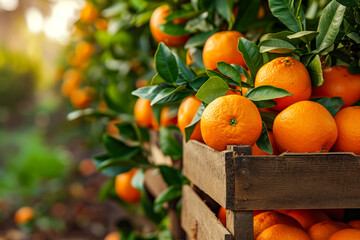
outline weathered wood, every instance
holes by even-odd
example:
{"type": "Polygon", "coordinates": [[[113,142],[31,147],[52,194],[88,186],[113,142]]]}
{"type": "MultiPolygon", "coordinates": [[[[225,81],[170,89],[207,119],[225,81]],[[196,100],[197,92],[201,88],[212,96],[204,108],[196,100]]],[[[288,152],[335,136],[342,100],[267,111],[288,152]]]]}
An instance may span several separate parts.
{"type": "Polygon", "coordinates": [[[252,240],[253,238],[253,211],[235,211],[227,210],[226,213],[226,227],[233,236],[235,240],[252,240]]]}
{"type": "Polygon", "coordinates": [[[221,205],[227,208],[226,199],[228,194],[227,191],[227,184],[225,178],[227,176],[231,176],[231,174],[226,172],[227,168],[231,173],[233,164],[233,152],[229,150],[221,152],[216,151],[205,145],[197,141],[191,140],[183,145],[183,174],[189,178],[196,186],[203,190],[221,205]]]}
{"type": "Polygon", "coordinates": [[[183,228],[187,234],[189,239],[198,240],[229,240],[233,239],[231,235],[228,230],[224,227],[214,214],[207,206],[196,194],[190,187],[185,185],[183,188],[183,199],[181,223],[183,228]]]}
{"type": "Polygon", "coordinates": [[[170,219],[171,223],[170,229],[174,240],[182,240],[186,239],[186,234],[184,230],[182,229],[181,225],[181,221],[179,216],[178,215],[177,207],[178,201],[179,200],[174,200],[169,203],[168,211],[168,215],[170,219]]]}
{"type": "Polygon", "coordinates": [[[152,169],[147,169],[145,173],[145,178],[144,182],[145,186],[154,198],[155,198],[161,193],[168,187],[164,180],[163,179],[159,171],[159,169],[155,168],[150,168],[152,169]]]}

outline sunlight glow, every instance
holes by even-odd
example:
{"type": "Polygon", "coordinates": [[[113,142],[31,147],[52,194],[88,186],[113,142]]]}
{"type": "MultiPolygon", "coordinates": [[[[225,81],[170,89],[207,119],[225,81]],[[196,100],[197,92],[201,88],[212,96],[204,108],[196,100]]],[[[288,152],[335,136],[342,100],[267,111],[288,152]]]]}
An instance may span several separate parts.
{"type": "Polygon", "coordinates": [[[0,0],[0,9],[2,9],[8,11],[12,11],[16,10],[19,4],[19,0],[0,0]]]}
{"type": "Polygon", "coordinates": [[[30,8],[26,10],[25,15],[27,25],[30,32],[34,33],[38,33],[42,31],[44,23],[44,19],[42,14],[39,9],[35,8],[30,8]]]}

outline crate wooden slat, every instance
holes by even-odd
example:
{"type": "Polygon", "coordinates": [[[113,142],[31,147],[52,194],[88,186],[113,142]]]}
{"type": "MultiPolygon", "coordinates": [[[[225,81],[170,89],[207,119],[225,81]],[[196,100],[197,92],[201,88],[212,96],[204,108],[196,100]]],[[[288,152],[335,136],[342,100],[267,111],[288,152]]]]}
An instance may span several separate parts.
{"type": "Polygon", "coordinates": [[[232,240],[233,238],[230,233],[220,222],[215,215],[193,190],[190,186],[185,185],[183,188],[182,211],[181,223],[183,228],[187,234],[189,239],[200,240],[232,240]]]}
{"type": "Polygon", "coordinates": [[[164,181],[162,177],[157,168],[146,169],[144,183],[146,187],[151,194],[152,196],[156,198],[158,196],[168,187],[166,183],[164,181]]]}
{"type": "Polygon", "coordinates": [[[299,209],[330,208],[360,208],[360,157],[349,153],[305,154],[289,154],[282,156],[251,156],[251,147],[237,146],[230,146],[229,150],[218,152],[201,143],[192,140],[184,145],[183,172],[194,184],[205,192],[221,205],[230,210],[299,209]]]}

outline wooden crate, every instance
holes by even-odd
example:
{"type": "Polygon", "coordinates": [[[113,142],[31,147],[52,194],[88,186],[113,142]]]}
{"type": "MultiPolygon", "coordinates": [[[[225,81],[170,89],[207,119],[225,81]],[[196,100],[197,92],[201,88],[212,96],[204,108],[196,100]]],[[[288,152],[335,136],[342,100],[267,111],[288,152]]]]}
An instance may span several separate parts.
{"type": "Polygon", "coordinates": [[[349,153],[286,154],[279,156],[251,156],[251,146],[228,146],[227,150],[220,152],[216,151],[197,141],[190,141],[184,145],[183,172],[195,186],[202,190],[219,204],[227,209],[227,228],[235,239],[252,240],[253,210],[292,209],[320,209],[343,208],[360,208],[360,156],[349,153]]]}

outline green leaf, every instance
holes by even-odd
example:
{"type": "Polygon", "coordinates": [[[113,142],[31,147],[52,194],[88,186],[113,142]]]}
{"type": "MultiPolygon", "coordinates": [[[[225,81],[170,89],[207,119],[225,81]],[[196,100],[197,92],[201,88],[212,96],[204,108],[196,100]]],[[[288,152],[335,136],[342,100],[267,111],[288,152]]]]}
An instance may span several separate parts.
{"type": "Polygon", "coordinates": [[[103,112],[98,110],[92,109],[88,108],[90,109],[78,110],[70,112],[67,116],[67,120],[70,121],[85,117],[93,117],[98,118],[105,117],[114,118],[117,116],[116,113],[110,112],[103,112]]]}
{"type": "Polygon", "coordinates": [[[350,7],[360,7],[359,3],[356,2],[356,0],[336,0],[336,1],[345,6],[350,7]]]}
{"type": "Polygon", "coordinates": [[[156,96],[151,102],[151,106],[157,103],[161,103],[165,102],[163,100],[167,98],[171,95],[175,93],[184,89],[187,86],[183,85],[176,88],[166,88],[164,89],[156,95],[156,96]]]}
{"type": "Polygon", "coordinates": [[[316,55],[315,57],[310,63],[307,67],[311,80],[312,84],[312,86],[317,87],[322,85],[324,81],[323,76],[323,74],[321,62],[319,55],[316,55]]]}
{"type": "Polygon", "coordinates": [[[238,48],[239,50],[242,54],[247,66],[250,71],[251,78],[248,83],[253,86],[253,80],[256,75],[258,70],[262,67],[263,63],[263,59],[261,54],[259,50],[259,47],[252,42],[244,38],[239,38],[238,44],[238,48]]]}
{"type": "Polygon", "coordinates": [[[171,185],[165,190],[156,198],[154,202],[154,206],[155,212],[159,212],[157,211],[160,210],[162,205],[167,202],[171,201],[177,198],[181,197],[182,191],[182,185],[171,185]]]}
{"type": "Polygon", "coordinates": [[[179,86],[183,84],[187,84],[187,83],[191,82],[192,79],[196,77],[195,76],[190,70],[182,61],[177,55],[175,55],[176,59],[179,69],[179,73],[178,78],[177,78],[175,83],[179,86]]]}
{"type": "Polygon", "coordinates": [[[331,114],[334,117],[345,103],[341,97],[336,97],[328,98],[324,97],[322,98],[314,98],[310,99],[310,100],[318,103],[325,107],[331,114]]]}
{"type": "Polygon", "coordinates": [[[215,2],[216,8],[215,6],[216,11],[230,23],[232,20],[233,1],[231,0],[215,0],[215,2]]]}
{"type": "Polygon", "coordinates": [[[110,156],[113,157],[130,158],[134,156],[138,153],[140,152],[140,147],[130,147],[128,146],[124,143],[119,140],[112,137],[106,134],[104,134],[103,141],[103,143],[110,156]]]}
{"type": "Polygon", "coordinates": [[[311,63],[316,56],[316,54],[314,53],[307,53],[309,54],[305,54],[301,55],[300,60],[301,58],[301,61],[304,65],[306,67],[311,63]]]}
{"type": "Polygon", "coordinates": [[[353,106],[360,106],[360,99],[352,105],[353,106]]]}
{"type": "Polygon", "coordinates": [[[324,9],[320,18],[318,27],[317,32],[318,30],[319,34],[316,38],[316,47],[318,52],[319,52],[329,47],[333,44],[338,33],[342,22],[346,7],[340,4],[334,0],[332,0],[324,9]]]}
{"type": "Polygon", "coordinates": [[[218,70],[225,75],[231,78],[231,79],[239,84],[240,87],[242,82],[241,75],[234,67],[229,64],[225,62],[218,62],[217,65],[218,70]]]}
{"type": "Polygon", "coordinates": [[[309,43],[319,35],[319,32],[315,31],[302,31],[291,35],[286,36],[290,39],[299,39],[304,42],[307,43],[309,43]]]}
{"type": "Polygon", "coordinates": [[[260,136],[256,143],[259,148],[260,149],[267,153],[272,154],[273,154],[273,151],[272,147],[268,134],[267,128],[264,122],[263,121],[262,131],[260,136]]]}
{"type": "Polygon", "coordinates": [[[208,104],[217,98],[226,94],[229,89],[229,88],[225,81],[223,80],[219,77],[210,77],[201,87],[198,92],[197,91],[196,98],[197,98],[208,104]]]}
{"type": "Polygon", "coordinates": [[[181,169],[176,169],[173,167],[162,165],[158,166],[158,167],[162,176],[164,180],[168,185],[168,186],[175,185],[182,185],[182,178],[181,169]]]}
{"type": "Polygon", "coordinates": [[[199,13],[198,11],[188,10],[178,10],[173,12],[164,19],[167,21],[173,21],[179,19],[191,19],[198,15],[199,13]]]}
{"type": "Polygon", "coordinates": [[[218,77],[220,78],[227,83],[234,86],[238,86],[239,84],[231,79],[216,71],[208,69],[206,69],[206,74],[210,77],[218,77]]]}
{"type": "MultiPolygon", "coordinates": [[[[114,177],[118,175],[119,174],[129,171],[134,166],[115,165],[115,166],[110,164],[109,166],[108,161],[111,160],[111,156],[110,156],[107,154],[102,154],[104,155],[99,155],[94,157],[93,159],[95,164],[97,168],[100,168],[100,166],[102,170],[101,171],[102,173],[108,176],[114,177]]],[[[129,162],[129,160],[125,160],[127,161],[128,164],[129,162]]]]}
{"type": "Polygon", "coordinates": [[[159,84],[161,85],[153,86],[143,87],[136,90],[132,92],[132,95],[134,95],[138,97],[150,100],[153,100],[159,93],[165,89],[166,89],[173,85],[163,84],[159,84]]]}
{"type": "MultiPolygon", "coordinates": [[[[166,216],[167,212],[166,210],[160,211],[160,208],[156,213],[154,210],[154,205],[144,194],[141,198],[141,205],[144,210],[145,213],[147,218],[156,224],[160,224],[164,217],[166,216]]],[[[123,239],[122,237],[121,239],[123,239]]]]}
{"type": "Polygon", "coordinates": [[[273,100],[263,100],[261,101],[254,101],[254,105],[255,104],[257,108],[271,108],[276,106],[278,104],[273,100]]]}
{"type": "Polygon", "coordinates": [[[156,85],[162,84],[167,82],[157,73],[156,74],[152,79],[150,83],[151,86],[156,85]]]}
{"type": "Polygon", "coordinates": [[[189,34],[189,30],[188,32],[184,27],[186,26],[179,24],[174,24],[174,23],[170,21],[163,24],[161,24],[158,29],[166,34],[173,36],[183,36],[189,34]]]}
{"type": "Polygon", "coordinates": [[[305,25],[305,18],[303,10],[301,5],[299,9],[300,0],[269,0],[269,5],[270,9],[274,16],[278,18],[279,20],[291,30],[295,32],[299,32],[306,28],[305,25]],[[299,10],[299,14],[297,16],[297,14],[298,9],[299,10]]]}
{"type": "Polygon", "coordinates": [[[238,11],[236,17],[233,29],[239,32],[243,32],[244,30],[248,29],[251,24],[257,21],[257,18],[260,6],[260,0],[242,0],[237,3],[238,7],[238,11]]]}
{"type": "Polygon", "coordinates": [[[286,41],[278,39],[270,39],[268,40],[261,41],[260,45],[260,53],[269,52],[267,51],[272,51],[276,50],[276,52],[281,53],[289,53],[294,51],[297,48],[290,43],[286,41]]]}
{"type": "Polygon", "coordinates": [[[174,137],[171,132],[171,127],[161,127],[160,130],[159,144],[161,149],[165,156],[166,155],[167,155],[174,159],[180,159],[182,156],[182,148],[174,137]]]}
{"type": "Polygon", "coordinates": [[[202,32],[193,36],[186,42],[185,47],[185,48],[196,47],[200,47],[204,45],[207,39],[215,33],[218,32],[215,30],[210,30],[212,31],[202,32]]]}
{"type": "Polygon", "coordinates": [[[273,123],[277,115],[278,114],[271,113],[260,111],[259,110],[262,119],[268,129],[273,129],[273,123]]]}
{"type": "Polygon", "coordinates": [[[174,55],[170,50],[168,47],[166,47],[164,43],[159,43],[158,48],[155,54],[155,63],[156,69],[159,75],[165,80],[170,83],[174,83],[176,80],[179,73],[179,71],[176,59],[174,55]]]}
{"type": "Polygon", "coordinates": [[[359,34],[355,32],[352,32],[346,35],[357,43],[359,44],[360,42],[360,38],[359,34]]]}
{"type": "Polygon", "coordinates": [[[247,95],[244,96],[253,101],[257,101],[270,100],[278,98],[282,98],[282,97],[294,95],[283,89],[274,87],[269,85],[263,85],[265,86],[260,86],[253,89],[251,89],[245,94],[247,95]]]}
{"type": "Polygon", "coordinates": [[[135,188],[142,192],[144,192],[144,182],[145,174],[143,169],[139,169],[136,173],[132,178],[131,181],[131,185],[135,188]]]}
{"type": "Polygon", "coordinates": [[[189,84],[191,88],[195,91],[198,91],[200,88],[209,78],[208,76],[199,76],[195,78],[189,83],[191,84],[189,84]]]}
{"type": "Polygon", "coordinates": [[[261,37],[260,42],[267,40],[275,39],[279,39],[285,41],[286,41],[295,46],[301,41],[298,39],[289,39],[288,36],[294,34],[294,32],[290,31],[280,31],[282,32],[273,33],[269,33],[265,34],[261,37]]]}
{"type": "Polygon", "coordinates": [[[186,125],[185,132],[185,139],[187,143],[189,141],[192,134],[196,126],[201,119],[202,114],[205,109],[205,105],[202,103],[201,103],[198,108],[196,113],[192,120],[192,121],[187,127],[186,125]]]}

